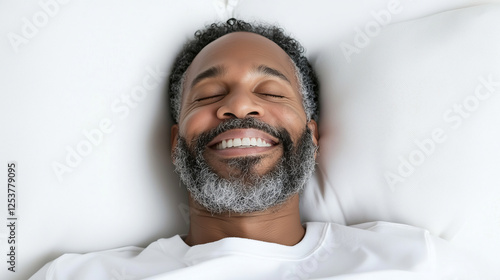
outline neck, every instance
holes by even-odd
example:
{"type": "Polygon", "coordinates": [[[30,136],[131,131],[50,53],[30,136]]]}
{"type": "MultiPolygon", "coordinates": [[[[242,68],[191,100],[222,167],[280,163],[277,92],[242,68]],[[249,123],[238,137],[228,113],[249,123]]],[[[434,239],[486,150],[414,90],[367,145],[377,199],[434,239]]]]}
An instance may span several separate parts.
{"type": "Polygon", "coordinates": [[[227,213],[218,215],[213,215],[190,198],[190,229],[185,241],[189,246],[197,245],[216,241],[228,237],[238,237],[275,243],[283,245],[292,246],[300,242],[306,232],[300,221],[299,206],[299,196],[295,195],[283,204],[261,212],[242,214],[227,213]]]}

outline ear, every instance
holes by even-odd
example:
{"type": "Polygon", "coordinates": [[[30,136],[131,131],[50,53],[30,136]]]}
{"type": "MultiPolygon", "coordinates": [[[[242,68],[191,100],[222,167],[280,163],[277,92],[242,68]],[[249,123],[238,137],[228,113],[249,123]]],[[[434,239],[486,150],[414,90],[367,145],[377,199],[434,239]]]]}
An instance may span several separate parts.
{"type": "Polygon", "coordinates": [[[317,122],[314,120],[310,120],[307,124],[312,133],[313,141],[316,146],[318,146],[319,140],[319,132],[317,122]]]}
{"type": "MultiPolygon", "coordinates": [[[[317,123],[315,120],[310,120],[307,124],[308,128],[311,130],[312,134],[313,142],[316,147],[318,147],[319,141],[319,131],[317,123]]],[[[317,155],[317,150],[314,155],[315,159],[317,155]]]]}
{"type": "Polygon", "coordinates": [[[177,144],[178,140],[179,127],[178,124],[173,124],[171,128],[171,149],[172,161],[174,161],[173,156],[175,148],[177,144]]]}

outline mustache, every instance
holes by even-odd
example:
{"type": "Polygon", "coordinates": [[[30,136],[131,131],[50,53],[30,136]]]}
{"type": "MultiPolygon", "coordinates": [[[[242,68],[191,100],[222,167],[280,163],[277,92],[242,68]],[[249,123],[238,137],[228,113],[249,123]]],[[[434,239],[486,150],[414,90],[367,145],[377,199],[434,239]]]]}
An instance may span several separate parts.
{"type": "Polygon", "coordinates": [[[201,133],[199,136],[193,139],[193,143],[196,143],[197,148],[203,148],[216,137],[220,134],[233,129],[255,129],[260,130],[278,139],[282,144],[286,138],[289,138],[289,133],[283,128],[276,128],[255,118],[251,118],[235,119],[230,119],[226,120],[221,123],[216,127],[206,132],[201,133]]]}

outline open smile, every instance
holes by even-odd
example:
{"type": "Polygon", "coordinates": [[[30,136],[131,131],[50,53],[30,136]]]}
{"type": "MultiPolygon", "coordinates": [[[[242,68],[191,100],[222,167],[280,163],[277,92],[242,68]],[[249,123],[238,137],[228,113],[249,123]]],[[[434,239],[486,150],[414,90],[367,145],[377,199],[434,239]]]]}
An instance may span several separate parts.
{"type": "Polygon", "coordinates": [[[207,146],[219,152],[225,153],[232,151],[238,154],[242,153],[257,153],[265,151],[274,146],[278,145],[279,140],[260,130],[254,129],[233,129],[220,134],[211,141],[207,146]],[[241,149],[245,149],[245,152],[241,151],[241,149]],[[239,149],[241,152],[235,152],[239,149]]]}
{"type": "Polygon", "coordinates": [[[216,149],[221,150],[231,148],[239,148],[260,147],[271,147],[272,145],[264,140],[260,138],[254,138],[256,137],[248,138],[250,137],[246,137],[242,138],[238,138],[223,140],[219,143],[215,145],[216,149]]]}

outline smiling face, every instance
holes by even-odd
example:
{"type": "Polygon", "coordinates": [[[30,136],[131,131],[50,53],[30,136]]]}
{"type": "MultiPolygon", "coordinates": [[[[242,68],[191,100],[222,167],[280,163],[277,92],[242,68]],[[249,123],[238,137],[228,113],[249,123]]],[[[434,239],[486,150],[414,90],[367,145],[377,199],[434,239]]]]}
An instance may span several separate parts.
{"type": "MultiPolygon", "coordinates": [[[[192,143],[199,135],[216,127],[225,121],[232,119],[255,118],[275,128],[285,128],[294,143],[303,132],[306,125],[312,130],[314,143],[317,144],[317,130],[315,121],[308,122],[303,107],[294,65],[289,57],[280,47],[270,40],[257,34],[245,32],[236,32],[224,36],[207,45],[196,57],[188,68],[184,82],[179,123],[172,128],[172,148],[177,145],[178,135],[185,138],[188,144],[192,143]]],[[[231,129],[216,136],[207,145],[204,156],[210,166],[221,176],[227,178],[234,170],[227,164],[230,159],[245,157],[260,157],[259,164],[254,167],[257,174],[263,174],[269,171],[283,154],[282,142],[270,133],[259,129],[249,128],[247,129],[231,129]]]]}
{"type": "Polygon", "coordinates": [[[194,200],[212,213],[236,212],[243,213],[261,211],[282,203],[301,190],[314,169],[317,140],[317,127],[314,120],[308,121],[305,113],[294,66],[290,58],[278,45],[266,38],[252,33],[236,32],[223,36],[209,44],[197,55],[187,70],[183,86],[179,123],[172,127],[172,145],[174,162],[176,169],[194,200]]]}

